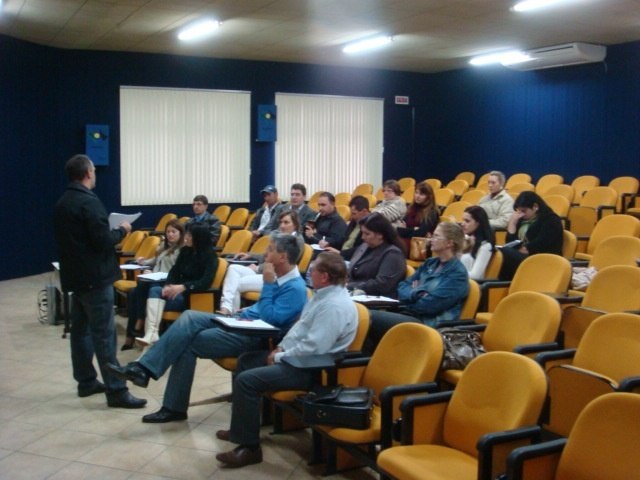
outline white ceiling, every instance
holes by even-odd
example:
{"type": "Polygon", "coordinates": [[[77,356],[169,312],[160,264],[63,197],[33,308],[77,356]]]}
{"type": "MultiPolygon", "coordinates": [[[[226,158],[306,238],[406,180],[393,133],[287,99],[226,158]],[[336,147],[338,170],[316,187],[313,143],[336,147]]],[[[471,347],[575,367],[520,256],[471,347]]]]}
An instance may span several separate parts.
{"type": "Polygon", "coordinates": [[[609,45],[640,40],[640,0],[571,0],[565,5],[526,14],[509,11],[515,0],[170,0],[4,0],[0,17],[0,33],[37,43],[61,48],[164,53],[210,57],[368,67],[417,72],[435,72],[464,67],[470,56],[513,48],[525,49],[578,41],[609,45]],[[204,16],[212,16],[224,23],[211,38],[196,44],[184,44],[176,39],[178,28],[204,16]],[[340,51],[346,42],[379,33],[391,34],[395,39],[390,46],[372,53],[348,56],[340,51]]]}

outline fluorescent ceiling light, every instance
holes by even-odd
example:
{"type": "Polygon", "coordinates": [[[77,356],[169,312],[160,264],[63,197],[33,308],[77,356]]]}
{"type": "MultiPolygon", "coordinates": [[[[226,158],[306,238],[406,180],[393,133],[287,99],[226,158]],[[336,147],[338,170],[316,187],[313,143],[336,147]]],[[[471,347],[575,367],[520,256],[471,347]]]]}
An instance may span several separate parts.
{"type": "Polygon", "coordinates": [[[208,36],[220,26],[220,22],[214,20],[208,19],[191,24],[180,31],[178,35],[178,38],[183,41],[189,41],[199,39],[208,36]]]}
{"type": "Polygon", "coordinates": [[[512,8],[512,10],[518,12],[522,12],[534,10],[544,8],[551,6],[561,3],[567,3],[567,0],[524,0],[515,4],[512,8]]]}
{"type": "Polygon", "coordinates": [[[343,48],[343,52],[349,54],[354,53],[358,53],[367,50],[378,48],[388,44],[392,41],[392,36],[378,36],[354,42],[347,45],[343,48]]]}
{"type": "Polygon", "coordinates": [[[471,65],[478,66],[482,66],[499,63],[504,66],[517,64],[531,60],[531,57],[525,53],[521,51],[512,50],[512,51],[483,55],[472,58],[469,62],[471,65]]]}

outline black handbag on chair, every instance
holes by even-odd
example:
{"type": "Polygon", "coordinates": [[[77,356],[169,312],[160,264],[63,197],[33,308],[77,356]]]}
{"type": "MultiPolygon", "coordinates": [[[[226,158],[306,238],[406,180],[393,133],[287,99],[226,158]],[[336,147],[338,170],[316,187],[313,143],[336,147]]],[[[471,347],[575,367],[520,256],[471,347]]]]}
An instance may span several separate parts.
{"type": "Polygon", "coordinates": [[[298,402],[302,402],[303,420],[307,425],[324,425],[357,429],[367,429],[370,425],[373,396],[373,390],[366,387],[347,388],[339,385],[331,387],[320,387],[298,398],[298,402]]]}

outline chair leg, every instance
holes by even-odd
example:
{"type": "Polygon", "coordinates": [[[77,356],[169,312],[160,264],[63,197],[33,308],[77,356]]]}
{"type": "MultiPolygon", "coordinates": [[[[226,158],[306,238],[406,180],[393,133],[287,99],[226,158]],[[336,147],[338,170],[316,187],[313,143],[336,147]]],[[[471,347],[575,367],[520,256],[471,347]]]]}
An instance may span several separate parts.
{"type": "Polygon", "coordinates": [[[308,464],[311,465],[316,465],[324,462],[323,443],[323,439],[322,435],[318,432],[312,429],[312,445],[311,458],[308,464]]]}

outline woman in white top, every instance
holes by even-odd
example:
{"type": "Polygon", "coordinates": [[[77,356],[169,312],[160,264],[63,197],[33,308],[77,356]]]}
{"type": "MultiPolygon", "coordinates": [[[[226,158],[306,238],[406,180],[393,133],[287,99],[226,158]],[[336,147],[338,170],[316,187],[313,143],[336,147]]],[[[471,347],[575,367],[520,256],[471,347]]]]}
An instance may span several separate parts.
{"type": "MultiPolygon", "coordinates": [[[[240,304],[241,294],[248,291],[261,291],[263,286],[262,265],[264,262],[264,255],[258,255],[247,253],[240,253],[233,258],[239,260],[254,260],[258,263],[247,266],[236,264],[229,265],[223,284],[221,302],[219,312],[223,314],[228,315],[239,310],[240,304]]],[[[300,227],[298,215],[294,210],[288,210],[281,213],[278,218],[278,230],[274,231],[276,233],[282,233],[295,235],[299,238],[300,250],[303,253],[304,241],[300,233],[300,227]]]]}
{"type": "Polygon", "coordinates": [[[469,273],[470,278],[476,280],[484,278],[486,270],[495,248],[495,236],[493,231],[490,226],[488,217],[486,211],[480,206],[475,205],[466,208],[463,214],[463,219],[462,226],[466,239],[466,246],[465,251],[460,259],[467,269],[469,273]]]}
{"type": "Polygon", "coordinates": [[[396,180],[388,180],[383,183],[383,192],[384,200],[374,207],[372,211],[379,213],[389,220],[390,223],[395,227],[400,225],[407,211],[407,206],[405,200],[401,197],[402,193],[402,190],[399,184],[396,180]]]}

